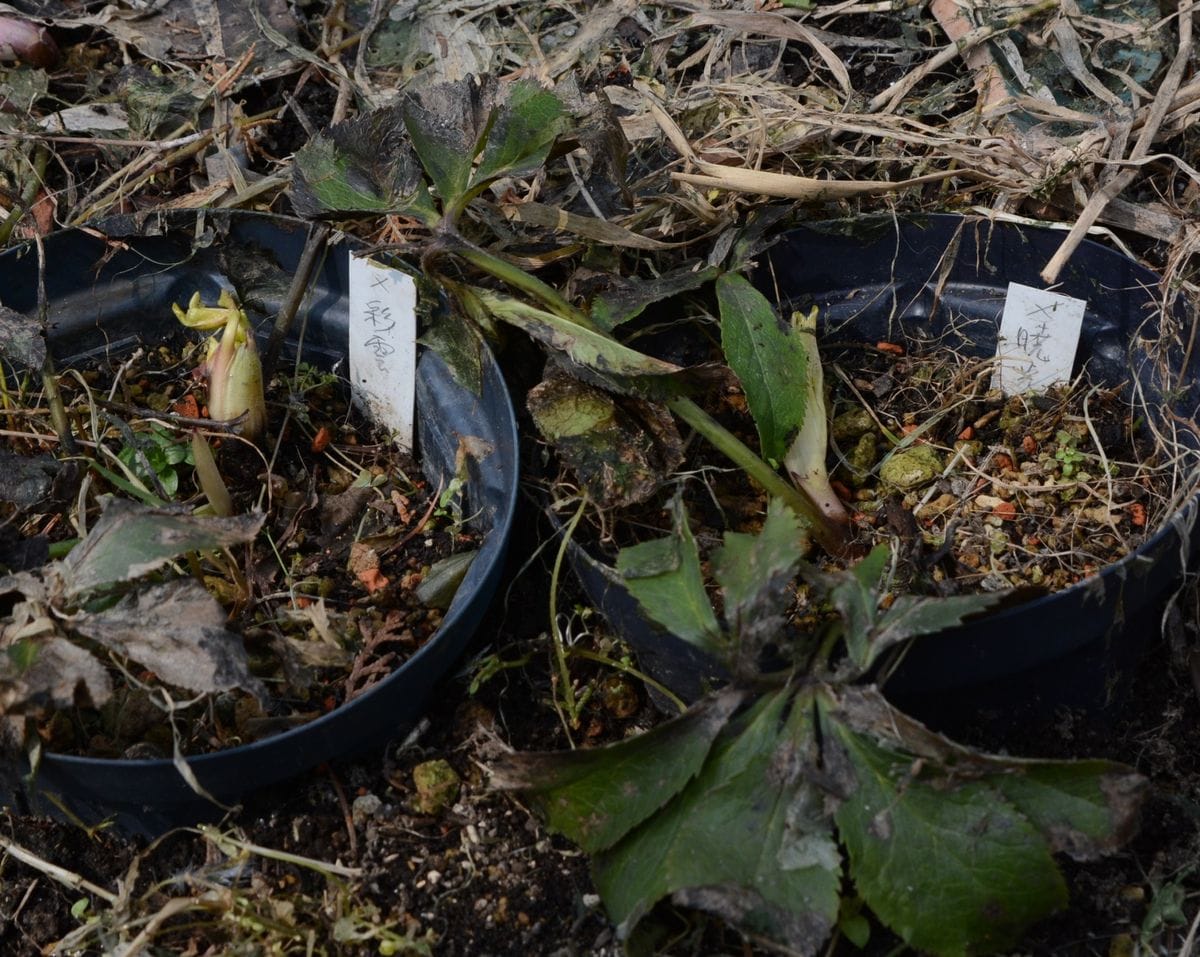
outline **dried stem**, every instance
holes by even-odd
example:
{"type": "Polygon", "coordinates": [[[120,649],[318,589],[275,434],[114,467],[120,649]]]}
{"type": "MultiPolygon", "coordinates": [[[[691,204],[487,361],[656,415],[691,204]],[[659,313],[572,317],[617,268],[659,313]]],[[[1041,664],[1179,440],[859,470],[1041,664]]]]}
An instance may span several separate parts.
{"type": "MultiPolygon", "coordinates": [[[[1182,0],[1179,13],[1179,41],[1176,54],[1159,88],[1144,125],[1128,158],[1134,162],[1146,156],[1178,92],[1191,55],[1193,45],[1192,28],[1194,0],[1182,0]]],[[[1129,186],[1138,175],[1139,168],[1135,165],[1123,169],[1110,176],[1091,197],[1068,235],[1042,272],[1041,277],[1048,285],[1056,282],[1061,270],[1109,203],[1129,186]]]]}

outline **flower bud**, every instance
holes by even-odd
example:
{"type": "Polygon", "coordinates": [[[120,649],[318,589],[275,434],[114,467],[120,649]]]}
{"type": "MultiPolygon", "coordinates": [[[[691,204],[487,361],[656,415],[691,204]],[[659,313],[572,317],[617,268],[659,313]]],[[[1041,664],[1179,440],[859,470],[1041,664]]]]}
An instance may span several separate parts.
{"type": "Polygon", "coordinates": [[[209,388],[208,406],[210,418],[217,421],[231,421],[246,413],[246,417],[240,427],[241,434],[255,442],[264,433],[266,422],[266,414],[261,363],[252,331],[245,313],[228,292],[222,291],[217,308],[204,306],[198,292],[191,299],[186,312],[177,305],[172,307],[177,319],[187,327],[205,330],[221,330],[207,341],[205,362],[201,368],[208,380],[209,388]]]}

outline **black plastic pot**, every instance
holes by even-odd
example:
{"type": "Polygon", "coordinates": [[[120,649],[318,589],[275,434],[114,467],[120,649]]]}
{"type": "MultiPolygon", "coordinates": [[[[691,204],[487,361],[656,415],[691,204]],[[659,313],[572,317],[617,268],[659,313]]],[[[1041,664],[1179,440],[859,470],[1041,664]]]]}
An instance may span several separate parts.
{"type": "MultiPolygon", "coordinates": [[[[1148,641],[1160,635],[1163,606],[1179,586],[1200,538],[1196,525],[1197,497],[1193,492],[1185,505],[1136,551],[1074,587],[1005,609],[912,644],[884,689],[904,709],[946,731],[975,726],[1001,731],[1045,723],[1062,707],[1096,710],[1109,705],[1148,641]]],[[[824,335],[837,340],[932,342],[980,356],[993,355],[1008,282],[1044,288],[1038,274],[1064,237],[1061,232],[940,214],[917,221],[834,224],[792,231],[768,252],[755,279],[786,308],[820,306],[824,335]]],[[[1074,371],[1086,365],[1093,380],[1111,385],[1137,383],[1141,391],[1137,409],[1152,418],[1169,387],[1175,439],[1196,451],[1200,438],[1184,424],[1196,421],[1200,390],[1193,380],[1167,385],[1166,375],[1179,379],[1186,343],[1167,341],[1159,331],[1160,277],[1110,249],[1086,241],[1072,257],[1054,290],[1089,302],[1074,371]]],[[[692,697],[719,672],[689,645],[646,622],[613,571],[576,548],[575,564],[587,592],[644,660],[645,668],[683,696],[692,697]]]]}
{"type": "MultiPolygon", "coordinates": [[[[399,669],[358,698],[309,723],[257,742],[187,759],[193,773],[206,790],[226,804],[327,761],[381,745],[419,717],[437,683],[465,650],[496,589],[513,523],[518,483],[516,419],[500,371],[490,354],[485,355],[481,395],[459,386],[438,356],[426,350],[419,359],[417,385],[417,453],[427,477],[435,484],[453,477],[460,436],[475,436],[493,450],[470,469],[467,510],[482,535],[480,550],[437,632],[399,669]]],[[[53,235],[46,242],[46,290],[50,308],[50,341],[59,363],[106,350],[121,352],[171,333],[171,302],[185,302],[195,290],[214,302],[221,279],[234,284],[261,337],[267,332],[304,248],[308,227],[299,221],[253,214],[208,212],[156,219],[146,235],[113,237],[114,243],[80,230],[53,235]]],[[[56,801],[89,824],[113,817],[122,829],[148,834],[221,816],[222,810],[193,792],[170,760],[114,760],[47,754],[24,796],[35,811],[54,813],[56,801]]],[[[348,349],[348,242],[333,243],[313,280],[303,350],[305,357],[331,368],[348,349]]],[[[33,316],[37,306],[37,251],[27,248],[0,255],[0,295],[4,305],[33,316]]]]}

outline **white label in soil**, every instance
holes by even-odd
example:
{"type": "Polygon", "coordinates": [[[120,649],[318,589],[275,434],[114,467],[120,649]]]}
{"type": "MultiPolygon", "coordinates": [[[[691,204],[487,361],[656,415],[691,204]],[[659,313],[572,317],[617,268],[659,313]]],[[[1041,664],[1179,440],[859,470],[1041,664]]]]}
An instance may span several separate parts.
{"type": "Polygon", "coordinates": [[[349,371],[354,401],[379,424],[393,433],[398,444],[407,450],[412,448],[415,397],[416,337],[416,288],[414,280],[406,274],[368,259],[351,255],[349,277],[349,371]]]}
{"type": "Polygon", "coordinates": [[[1083,300],[1014,283],[1009,283],[999,334],[992,385],[1008,395],[1043,390],[1054,384],[1069,381],[1087,303],[1083,300]]]}

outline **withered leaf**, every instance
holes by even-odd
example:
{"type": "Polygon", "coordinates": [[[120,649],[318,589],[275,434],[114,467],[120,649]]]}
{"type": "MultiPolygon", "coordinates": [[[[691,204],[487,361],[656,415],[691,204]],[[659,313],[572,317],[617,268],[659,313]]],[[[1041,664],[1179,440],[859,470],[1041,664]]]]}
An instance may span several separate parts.
{"type": "Polygon", "coordinates": [[[174,508],[155,508],[120,499],[111,499],[99,519],[86,537],[61,564],[65,596],[69,601],[95,589],[136,579],[189,552],[207,549],[223,548],[250,541],[256,535],[264,520],[262,512],[224,518],[202,517],[174,508]]]}
{"type": "Polygon", "coordinates": [[[0,305],[0,356],[12,363],[22,365],[31,369],[41,369],[46,356],[46,346],[39,323],[12,309],[0,305]]]}
{"type": "Polygon", "coordinates": [[[71,627],[121,656],[129,658],[154,672],[164,683],[194,692],[215,692],[241,688],[256,691],[260,689],[257,681],[250,673],[242,639],[225,628],[225,612],[217,601],[194,579],[179,579],[139,589],[125,596],[109,609],[96,612],[81,612],[68,619],[71,627]]]}

